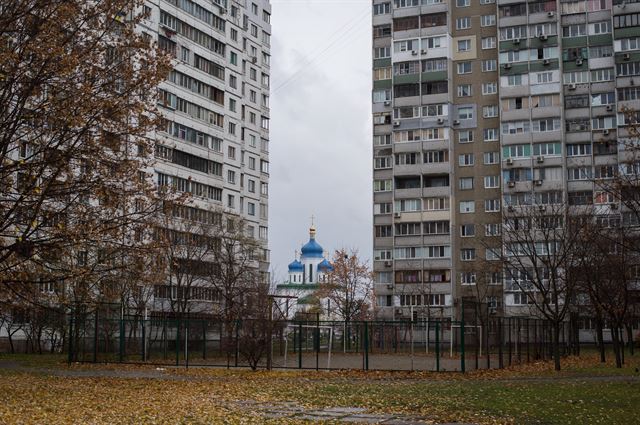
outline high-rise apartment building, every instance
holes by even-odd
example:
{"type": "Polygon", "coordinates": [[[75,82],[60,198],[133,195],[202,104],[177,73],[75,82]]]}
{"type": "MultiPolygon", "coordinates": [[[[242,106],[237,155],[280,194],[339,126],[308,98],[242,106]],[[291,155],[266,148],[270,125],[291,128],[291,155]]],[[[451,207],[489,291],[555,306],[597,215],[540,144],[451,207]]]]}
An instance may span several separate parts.
{"type": "MultiPolygon", "coordinates": [[[[267,277],[269,256],[268,243],[269,112],[271,7],[268,0],[162,0],[145,2],[149,18],[142,23],[140,30],[156,40],[160,48],[170,53],[175,59],[175,65],[166,81],[159,86],[159,107],[165,122],[156,135],[154,178],[159,186],[169,185],[179,192],[189,192],[189,204],[183,208],[172,208],[176,217],[210,224],[215,212],[243,218],[247,225],[247,233],[262,244],[263,253],[258,266],[267,277]]],[[[206,299],[211,297],[211,293],[199,291],[206,299]]]]}
{"type": "Polygon", "coordinates": [[[497,313],[518,314],[528,298],[500,268],[501,224],[514,210],[527,205],[594,205],[601,218],[621,219],[621,208],[611,195],[602,190],[597,181],[613,177],[624,165],[624,139],[629,137],[625,108],[637,111],[640,106],[640,2],[602,0],[570,1],[472,0],[373,0],[373,43],[374,267],[378,314],[384,318],[433,317],[459,317],[462,298],[475,298],[497,313]]]}

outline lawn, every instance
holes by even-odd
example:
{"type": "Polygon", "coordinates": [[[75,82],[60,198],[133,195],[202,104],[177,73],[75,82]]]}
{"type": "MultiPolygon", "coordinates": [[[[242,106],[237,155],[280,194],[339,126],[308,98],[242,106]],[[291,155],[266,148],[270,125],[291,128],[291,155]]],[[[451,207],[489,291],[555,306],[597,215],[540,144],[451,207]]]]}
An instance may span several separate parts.
{"type": "Polygon", "coordinates": [[[293,402],[303,410],[333,407],[364,408],[368,413],[393,414],[410,418],[419,416],[437,423],[456,421],[481,424],[636,424],[640,415],[640,379],[635,371],[636,357],[621,371],[614,370],[610,364],[600,366],[594,358],[565,360],[566,370],[558,375],[550,370],[553,365],[541,363],[500,371],[480,371],[468,374],[444,373],[335,372],[261,371],[206,369],[157,369],[149,366],[75,365],[68,367],[58,359],[47,361],[44,369],[31,369],[35,362],[32,357],[0,356],[0,423],[168,423],[302,423],[303,416],[271,419],[264,417],[258,409],[252,409],[249,402],[276,405],[281,402],[293,402]],[[2,368],[2,362],[12,361],[22,366],[17,369],[2,368]],[[63,374],[74,376],[53,376],[63,374]]]}

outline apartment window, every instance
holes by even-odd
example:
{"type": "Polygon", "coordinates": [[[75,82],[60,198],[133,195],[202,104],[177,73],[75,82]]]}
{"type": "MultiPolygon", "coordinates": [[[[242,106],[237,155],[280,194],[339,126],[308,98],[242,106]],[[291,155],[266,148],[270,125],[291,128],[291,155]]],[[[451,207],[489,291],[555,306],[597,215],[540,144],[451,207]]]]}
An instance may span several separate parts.
{"type": "Polygon", "coordinates": [[[373,26],[373,38],[378,38],[387,37],[391,36],[391,27],[390,23],[385,25],[373,26]]]}
{"type": "Polygon", "coordinates": [[[459,208],[460,213],[474,213],[475,211],[475,201],[460,201],[459,208]]]}
{"type": "Polygon", "coordinates": [[[231,208],[235,208],[235,199],[234,195],[228,195],[227,200],[227,207],[231,208]]]}
{"type": "Polygon", "coordinates": [[[498,129],[494,128],[486,128],[484,129],[483,130],[483,138],[484,142],[498,141],[499,139],[498,133],[498,129]]]}
{"type": "Polygon", "coordinates": [[[385,135],[378,135],[374,136],[374,145],[377,146],[384,146],[391,145],[391,137],[390,133],[385,135]]]}
{"type": "Polygon", "coordinates": [[[396,200],[394,208],[398,212],[416,212],[421,210],[421,199],[404,199],[402,200],[396,200]]]}
{"type": "Polygon", "coordinates": [[[471,28],[471,18],[469,17],[461,17],[456,19],[456,29],[461,30],[471,28]]]}
{"type": "Polygon", "coordinates": [[[460,256],[461,261],[471,261],[475,260],[476,256],[476,252],[475,248],[464,248],[460,250],[461,254],[461,258],[460,256]]]}
{"type": "Polygon", "coordinates": [[[458,135],[458,139],[459,143],[472,143],[473,141],[473,131],[471,130],[465,130],[463,131],[459,131],[458,135]]]}
{"type": "Polygon", "coordinates": [[[613,46],[609,45],[605,46],[597,46],[589,47],[589,57],[592,58],[609,57],[613,56],[613,46]]]}
{"type": "Polygon", "coordinates": [[[235,75],[231,75],[230,73],[229,78],[229,84],[232,88],[237,89],[237,78],[235,75]]]}
{"type": "Polygon", "coordinates": [[[640,49],[640,37],[635,37],[637,38],[627,38],[620,40],[621,44],[621,51],[635,50],[640,49]]]}
{"type": "Polygon", "coordinates": [[[640,13],[631,13],[633,14],[619,15],[613,17],[613,24],[614,28],[636,27],[640,25],[640,13]]]}
{"type": "Polygon", "coordinates": [[[378,15],[389,14],[391,10],[391,3],[382,3],[378,4],[374,4],[373,7],[373,15],[378,15]]]}
{"type": "Polygon", "coordinates": [[[442,211],[449,210],[449,198],[445,197],[438,198],[425,198],[425,211],[442,211]]]}
{"type": "Polygon", "coordinates": [[[500,157],[499,152],[485,152],[483,155],[484,160],[484,164],[487,165],[498,164],[500,160],[500,157]]]}
{"type": "Polygon", "coordinates": [[[557,142],[549,142],[545,143],[538,143],[533,145],[533,154],[537,156],[557,156],[561,155],[561,148],[562,144],[557,142]]]}
{"type": "Polygon", "coordinates": [[[374,48],[374,59],[388,58],[391,57],[391,50],[390,46],[386,46],[384,47],[380,47],[374,48]]]}
{"type": "Polygon", "coordinates": [[[498,199],[488,199],[486,200],[485,201],[485,212],[499,212],[500,210],[500,200],[498,199]]]}
{"type": "Polygon", "coordinates": [[[601,69],[593,70],[591,72],[591,82],[613,81],[614,77],[614,69],[612,68],[603,68],[605,69],[601,69]]]}
{"type": "Polygon", "coordinates": [[[459,189],[462,190],[469,190],[473,189],[473,181],[474,181],[473,177],[464,177],[459,179],[459,189]]]}
{"type": "MultiPolygon", "coordinates": [[[[421,223],[401,223],[395,225],[395,236],[412,235],[420,235],[422,232],[422,228],[421,223]]],[[[396,258],[400,258],[400,256],[396,256],[396,258]]]]}
{"type": "Polygon", "coordinates": [[[488,82],[482,84],[482,93],[483,95],[487,95],[496,94],[497,92],[497,83],[495,82],[488,82]]]}
{"type": "Polygon", "coordinates": [[[556,131],[561,129],[561,122],[559,118],[546,118],[548,119],[534,120],[532,122],[532,132],[541,132],[556,131]]]}
{"type": "Polygon", "coordinates": [[[428,151],[424,152],[423,156],[423,160],[425,164],[434,163],[441,163],[448,162],[448,150],[439,150],[437,151],[428,151]]]}
{"type": "Polygon", "coordinates": [[[393,186],[393,183],[391,179],[386,179],[388,180],[374,180],[374,192],[378,192],[391,191],[393,186]]]}
{"type": "Polygon", "coordinates": [[[386,67],[384,68],[378,68],[374,69],[374,80],[379,81],[377,80],[382,80],[391,79],[392,77],[392,68],[390,67],[386,67]]]}
{"type": "Polygon", "coordinates": [[[473,119],[473,107],[459,107],[458,110],[458,117],[460,120],[464,120],[473,119]]]}
{"type": "Polygon", "coordinates": [[[501,233],[501,224],[499,223],[490,223],[484,225],[485,229],[485,236],[499,236],[501,233]]]}
{"type": "Polygon", "coordinates": [[[473,166],[474,164],[474,155],[473,153],[469,153],[467,154],[463,154],[459,155],[459,166],[473,166]]]}
{"type": "Polygon", "coordinates": [[[484,179],[484,188],[486,189],[499,188],[500,176],[496,175],[494,176],[485,176],[484,179]]]}
{"type": "Polygon", "coordinates": [[[498,106],[496,105],[488,105],[483,107],[483,116],[484,118],[488,118],[497,117],[498,115],[498,106]]]}
{"type": "MultiPolygon", "coordinates": [[[[419,153],[413,152],[409,153],[395,154],[395,165],[414,165],[418,163],[419,153]]],[[[391,161],[389,161],[389,167],[386,168],[391,168],[391,161]]]]}
{"type": "Polygon", "coordinates": [[[491,36],[489,37],[482,37],[481,41],[482,47],[482,49],[492,49],[496,48],[496,46],[497,42],[496,37],[491,36]]]}
{"type": "Polygon", "coordinates": [[[473,224],[462,224],[460,228],[460,236],[463,237],[471,237],[475,236],[475,225],[473,224]]]}
{"type": "Polygon", "coordinates": [[[586,36],[587,34],[586,24],[573,24],[575,25],[570,25],[562,27],[562,36],[565,38],[573,37],[586,36]]]}
{"type": "Polygon", "coordinates": [[[390,156],[386,156],[382,157],[378,157],[374,158],[374,169],[388,169],[392,168],[392,157],[390,156]]]}
{"type": "Polygon", "coordinates": [[[496,24],[496,15],[490,14],[492,15],[482,15],[481,18],[481,25],[482,27],[491,26],[495,26],[496,24]]]}
{"type": "Polygon", "coordinates": [[[444,235],[450,233],[450,221],[430,221],[428,222],[424,222],[424,234],[431,235],[444,235]]]}
{"type": "Polygon", "coordinates": [[[472,88],[471,84],[462,84],[457,86],[457,93],[458,97],[467,97],[472,96],[472,88]]]}
{"type": "Polygon", "coordinates": [[[496,71],[497,69],[497,61],[494,59],[490,59],[488,60],[483,60],[482,63],[482,72],[487,72],[496,71]]]}
{"type": "MultiPolygon", "coordinates": [[[[611,33],[611,22],[609,21],[600,21],[602,22],[598,22],[590,24],[590,29],[589,33],[592,34],[607,34],[611,33]]],[[[614,21],[616,17],[614,15],[614,21]]]]}
{"type": "Polygon", "coordinates": [[[462,40],[458,40],[457,45],[457,51],[460,52],[466,52],[471,50],[471,40],[469,39],[464,39],[462,40]]]}
{"type": "Polygon", "coordinates": [[[391,214],[392,212],[392,203],[375,203],[374,206],[374,214],[378,215],[381,214],[391,214]]]}
{"type": "Polygon", "coordinates": [[[461,279],[461,284],[464,285],[475,285],[476,283],[476,273],[474,272],[462,272],[460,273],[461,279]]]}
{"type": "Polygon", "coordinates": [[[392,237],[393,235],[392,230],[392,226],[390,225],[376,225],[375,228],[375,237],[392,237]]]}
{"type": "Polygon", "coordinates": [[[405,40],[399,41],[394,42],[394,52],[414,51],[419,49],[419,39],[413,39],[409,40],[405,40]]]}
{"type": "Polygon", "coordinates": [[[471,61],[467,61],[463,62],[459,62],[457,65],[457,73],[460,74],[464,74],[471,73],[472,71],[472,65],[471,61]]]}
{"type": "Polygon", "coordinates": [[[456,7],[466,7],[470,6],[470,0],[456,0],[456,7]]]}
{"type": "Polygon", "coordinates": [[[373,93],[373,102],[376,103],[381,103],[392,100],[391,99],[391,90],[389,89],[385,89],[381,90],[374,90],[373,93]]]}
{"type": "Polygon", "coordinates": [[[506,27],[500,28],[499,34],[500,36],[500,40],[503,41],[517,39],[522,39],[527,38],[527,27],[523,25],[516,26],[506,27]]]}
{"type": "Polygon", "coordinates": [[[236,182],[236,175],[235,171],[229,170],[227,179],[228,183],[233,184],[237,183],[236,182]]]}

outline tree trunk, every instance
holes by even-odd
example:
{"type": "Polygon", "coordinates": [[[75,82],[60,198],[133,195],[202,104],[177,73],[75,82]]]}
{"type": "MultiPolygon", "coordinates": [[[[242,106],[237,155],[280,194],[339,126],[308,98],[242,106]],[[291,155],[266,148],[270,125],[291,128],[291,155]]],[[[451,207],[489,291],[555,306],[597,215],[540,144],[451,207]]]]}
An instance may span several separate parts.
{"type": "Polygon", "coordinates": [[[557,372],[561,370],[560,357],[560,340],[561,322],[553,322],[552,339],[552,347],[554,363],[554,368],[557,372]]]}
{"type": "Polygon", "coordinates": [[[618,333],[617,328],[612,323],[611,329],[611,333],[615,358],[616,364],[616,368],[622,368],[622,360],[620,350],[620,346],[618,333]]]}
{"type": "Polygon", "coordinates": [[[606,363],[605,352],[605,348],[603,334],[603,323],[601,317],[596,317],[596,331],[597,345],[599,350],[600,356],[600,363],[606,363]]]}
{"type": "Polygon", "coordinates": [[[634,350],[633,329],[631,324],[627,324],[626,326],[627,336],[629,348],[629,353],[632,357],[634,354],[634,350]]]}

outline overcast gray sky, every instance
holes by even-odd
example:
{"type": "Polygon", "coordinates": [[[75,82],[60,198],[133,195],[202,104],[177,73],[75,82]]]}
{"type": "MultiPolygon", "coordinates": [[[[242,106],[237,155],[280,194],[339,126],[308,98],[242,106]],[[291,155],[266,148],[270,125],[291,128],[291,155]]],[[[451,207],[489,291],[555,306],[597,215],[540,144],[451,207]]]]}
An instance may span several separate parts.
{"type": "Polygon", "coordinates": [[[329,252],[342,247],[358,249],[363,258],[370,260],[372,247],[371,233],[371,119],[370,115],[371,59],[371,4],[370,0],[348,1],[314,0],[272,0],[272,34],[270,153],[270,233],[271,265],[277,279],[286,278],[286,265],[293,259],[294,251],[307,241],[311,215],[315,216],[318,242],[329,252]]]}

